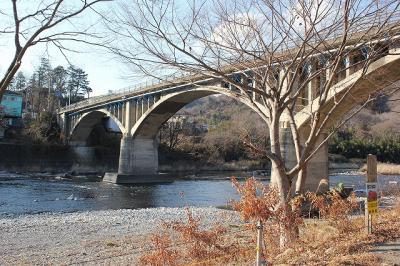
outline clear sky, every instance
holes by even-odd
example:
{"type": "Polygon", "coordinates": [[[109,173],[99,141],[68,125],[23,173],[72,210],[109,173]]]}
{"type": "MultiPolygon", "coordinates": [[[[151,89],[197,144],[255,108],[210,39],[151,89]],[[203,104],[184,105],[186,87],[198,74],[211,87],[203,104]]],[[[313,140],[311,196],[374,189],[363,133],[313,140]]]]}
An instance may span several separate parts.
{"type": "MultiPolygon", "coordinates": [[[[68,59],[73,64],[82,68],[88,75],[90,81],[90,85],[93,89],[93,95],[105,94],[109,90],[113,90],[133,85],[138,82],[131,78],[126,78],[131,74],[127,68],[114,56],[99,48],[78,43],[69,43],[69,47],[81,52],[79,53],[67,52],[68,59]]],[[[54,67],[61,65],[68,67],[68,63],[64,57],[58,50],[53,47],[47,47],[43,43],[30,48],[24,58],[20,69],[28,78],[32,73],[34,68],[40,64],[40,57],[48,57],[54,67]]],[[[0,75],[2,76],[10,63],[15,51],[11,34],[8,35],[0,34],[0,75]]],[[[12,25],[12,21],[10,17],[12,5],[10,0],[0,0],[0,25],[12,25]]],[[[17,2],[21,10],[21,16],[26,12],[36,10],[38,1],[34,0],[21,0],[17,2]]],[[[75,23],[92,24],[96,19],[93,14],[89,12],[74,22],[75,23]]],[[[110,3],[102,3],[100,7],[106,10],[111,9],[110,3]]],[[[101,23],[95,27],[102,28],[101,23]]],[[[65,28],[69,25],[61,25],[65,28]]]]}

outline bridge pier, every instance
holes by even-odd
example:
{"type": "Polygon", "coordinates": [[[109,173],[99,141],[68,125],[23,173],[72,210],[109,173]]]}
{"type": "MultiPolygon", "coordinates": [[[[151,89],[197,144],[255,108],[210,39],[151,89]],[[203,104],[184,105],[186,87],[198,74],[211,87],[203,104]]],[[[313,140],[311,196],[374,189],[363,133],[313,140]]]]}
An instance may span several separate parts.
{"type": "Polygon", "coordinates": [[[118,174],[133,175],[156,174],[158,170],[158,144],[155,139],[135,138],[125,136],[121,139],[120,154],[118,174]]]}
{"type": "Polygon", "coordinates": [[[124,135],[121,139],[119,162],[118,173],[106,173],[104,177],[103,181],[120,184],[127,183],[149,183],[163,181],[158,174],[158,144],[155,139],[125,136],[124,135]]]}
{"type": "MultiPolygon", "coordinates": [[[[306,178],[301,185],[300,182],[300,180],[294,179],[291,189],[292,193],[293,193],[299,190],[300,186],[303,185],[305,191],[310,191],[315,192],[318,188],[319,183],[323,179],[329,180],[329,171],[328,150],[328,146],[326,142],[319,150],[315,155],[309,162],[304,172],[306,178]]],[[[280,134],[281,152],[286,164],[287,168],[291,168],[297,164],[295,152],[295,148],[291,134],[290,128],[281,128],[280,134]]],[[[300,133],[300,140],[301,144],[304,144],[306,136],[308,136],[307,132],[303,129],[300,133]]],[[[316,147],[321,143],[325,136],[323,134],[316,144],[316,147]]],[[[275,183],[274,177],[274,173],[271,173],[271,183],[275,183]]],[[[327,187],[319,188],[326,191],[327,187]]]]}

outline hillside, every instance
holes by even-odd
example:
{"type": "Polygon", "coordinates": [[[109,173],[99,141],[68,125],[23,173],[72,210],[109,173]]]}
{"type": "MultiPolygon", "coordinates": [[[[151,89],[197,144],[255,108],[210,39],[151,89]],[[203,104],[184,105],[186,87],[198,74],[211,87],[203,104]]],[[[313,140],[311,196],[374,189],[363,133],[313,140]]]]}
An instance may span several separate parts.
{"type": "MultiPolygon", "coordinates": [[[[188,133],[176,147],[184,151],[199,154],[203,153],[208,161],[227,161],[254,158],[247,149],[241,143],[244,135],[253,135],[253,140],[261,139],[264,145],[268,134],[267,127],[260,117],[243,104],[235,100],[222,95],[204,97],[185,106],[177,115],[189,116],[191,122],[206,128],[205,132],[192,135],[188,133]]],[[[349,158],[363,158],[370,152],[377,153],[380,160],[388,162],[397,162],[397,147],[400,147],[400,139],[399,135],[400,129],[400,106],[398,102],[400,98],[400,91],[388,97],[382,96],[376,101],[370,104],[350,120],[330,142],[330,153],[337,153],[349,158]]]]}

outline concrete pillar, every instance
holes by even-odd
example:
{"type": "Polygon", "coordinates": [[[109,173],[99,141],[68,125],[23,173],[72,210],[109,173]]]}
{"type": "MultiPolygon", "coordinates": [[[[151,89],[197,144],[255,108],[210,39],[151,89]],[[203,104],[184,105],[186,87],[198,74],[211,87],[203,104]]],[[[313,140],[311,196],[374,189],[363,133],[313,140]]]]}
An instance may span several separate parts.
{"type": "Polygon", "coordinates": [[[131,164],[132,169],[134,173],[139,175],[144,174],[148,175],[151,174],[156,174],[158,171],[158,142],[154,139],[140,138],[136,137],[133,141],[133,148],[131,164]]]}
{"type": "Polygon", "coordinates": [[[131,102],[129,101],[128,100],[125,104],[125,108],[124,121],[124,125],[126,128],[129,135],[129,133],[131,128],[132,123],[131,110],[131,102]]]}
{"type": "Polygon", "coordinates": [[[150,175],[158,173],[158,146],[156,140],[152,139],[136,138],[132,138],[128,136],[124,136],[121,140],[120,150],[120,154],[118,174],[127,175],[150,175]]]}
{"type": "MultiPolygon", "coordinates": [[[[329,175],[328,168],[329,164],[328,159],[328,147],[325,143],[321,148],[309,162],[307,166],[306,173],[305,186],[305,191],[316,191],[321,180],[325,179],[329,180],[329,175]]],[[[281,149],[282,157],[284,158],[287,169],[291,169],[293,167],[297,164],[293,139],[291,135],[290,128],[282,128],[280,132],[280,137],[281,149]]],[[[302,145],[305,141],[308,133],[301,129],[300,134],[300,138],[302,145]]],[[[295,192],[297,178],[294,178],[292,185],[292,192],[295,192]]],[[[321,136],[319,141],[317,142],[316,147],[323,140],[325,136],[321,136]]],[[[272,179],[271,182],[275,182],[272,179]]]]}
{"type": "Polygon", "coordinates": [[[131,160],[131,156],[133,147],[133,140],[131,137],[127,136],[123,136],[121,139],[120,147],[119,164],[118,170],[118,174],[132,174],[131,160]]]}

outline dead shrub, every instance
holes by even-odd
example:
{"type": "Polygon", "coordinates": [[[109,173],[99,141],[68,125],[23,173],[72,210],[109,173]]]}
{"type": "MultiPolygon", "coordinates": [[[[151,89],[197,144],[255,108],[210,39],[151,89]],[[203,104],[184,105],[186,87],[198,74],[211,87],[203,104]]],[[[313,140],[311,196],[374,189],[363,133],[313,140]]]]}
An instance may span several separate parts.
{"type": "Polygon", "coordinates": [[[201,229],[200,224],[200,218],[194,218],[192,212],[186,207],[187,222],[175,222],[167,223],[163,226],[172,229],[179,234],[180,240],[185,244],[186,250],[186,257],[193,259],[197,259],[201,258],[219,256],[224,253],[228,252],[228,248],[221,245],[220,243],[222,239],[223,234],[226,233],[226,229],[219,225],[216,225],[210,229],[201,229]]]}
{"type": "Polygon", "coordinates": [[[164,266],[174,266],[178,264],[179,255],[177,250],[171,248],[172,244],[171,239],[169,235],[165,233],[159,234],[153,234],[151,237],[152,250],[151,252],[140,257],[139,260],[140,265],[164,266]]]}
{"type": "Polygon", "coordinates": [[[264,257],[270,264],[309,265],[378,265],[382,260],[370,251],[374,244],[400,237],[400,205],[388,210],[383,210],[375,217],[373,234],[368,236],[365,232],[363,216],[352,216],[354,209],[359,207],[354,195],[344,199],[335,190],[323,195],[308,193],[304,198],[298,197],[289,201],[285,210],[279,205],[279,198],[276,190],[267,187],[253,179],[248,179],[244,183],[240,183],[233,179],[233,184],[237,189],[241,199],[232,203],[234,209],[239,212],[244,221],[249,222],[244,227],[238,226],[230,228],[218,225],[202,228],[201,217],[195,218],[189,208],[186,209],[186,220],[164,224],[165,233],[152,237],[153,249],[150,253],[141,257],[140,261],[142,265],[208,265],[250,265],[255,257],[255,222],[259,220],[264,222],[264,257]],[[300,211],[300,204],[305,200],[310,202],[311,206],[319,211],[319,219],[302,219],[300,211]],[[282,251],[279,240],[283,229],[293,232],[293,226],[297,229],[296,238],[282,251]]]}
{"type": "Polygon", "coordinates": [[[243,220],[247,222],[252,222],[253,235],[255,235],[255,225],[257,221],[262,221],[264,225],[264,244],[268,245],[263,250],[265,258],[269,260],[277,255],[281,251],[283,238],[287,247],[294,244],[298,236],[298,231],[299,227],[303,222],[300,206],[303,201],[303,197],[297,197],[289,200],[283,203],[280,200],[279,193],[275,188],[266,186],[253,178],[246,179],[243,184],[239,183],[235,178],[232,178],[232,182],[237,191],[240,196],[240,200],[231,202],[234,209],[240,213],[243,220]]]}
{"type": "Polygon", "coordinates": [[[353,223],[350,222],[350,215],[359,208],[359,204],[353,192],[349,197],[343,198],[337,191],[333,190],[325,194],[320,195],[313,192],[306,193],[306,198],[310,203],[310,210],[314,209],[319,212],[319,218],[326,220],[329,224],[334,226],[342,231],[347,231],[353,229],[353,223]]]}

